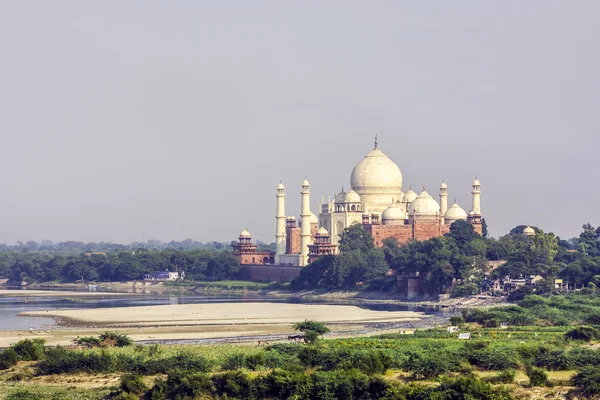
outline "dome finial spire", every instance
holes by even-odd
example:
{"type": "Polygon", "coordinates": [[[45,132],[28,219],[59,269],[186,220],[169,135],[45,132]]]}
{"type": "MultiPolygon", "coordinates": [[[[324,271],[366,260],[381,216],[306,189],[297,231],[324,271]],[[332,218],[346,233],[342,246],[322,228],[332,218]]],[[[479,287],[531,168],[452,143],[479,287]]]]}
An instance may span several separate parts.
{"type": "Polygon", "coordinates": [[[374,149],[377,149],[378,147],[378,138],[377,134],[375,134],[374,147],[374,149]]]}

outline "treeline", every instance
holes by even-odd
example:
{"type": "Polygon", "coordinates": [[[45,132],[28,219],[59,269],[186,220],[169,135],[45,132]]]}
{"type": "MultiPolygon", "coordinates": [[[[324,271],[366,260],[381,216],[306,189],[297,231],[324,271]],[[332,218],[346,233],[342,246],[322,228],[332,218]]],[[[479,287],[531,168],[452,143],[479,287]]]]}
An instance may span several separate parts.
{"type": "Polygon", "coordinates": [[[600,283],[600,228],[585,224],[580,237],[566,241],[535,227],[536,236],[526,236],[522,234],[525,226],[518,226],[508,234],[497,239],[483,237],[475,233],[471,225],[464,221],[457,221],[451,225],[450,233],[445,236],[424,241],[414,241],[400,247],[394,239],[385,239],[383,248],[376,248],[370,235],[358,224],[347,229],[340,235],[340,255],[322,257],[301,271],[301,275],[291,283],[293,288],[355,289],[364,287],[374,290],[383,290],[395,287],[396,277],[389,274],[390,269],[396,275],[419,275],[423,281],[421,286],[433,294],[452,291],[457,296],[476,294],[494,279],[515,278],[525,278],[531,275],[539,275],[546,279],[537,284],[537,290],[541,293],[554,291],[554,278],[561,278],[567,281],[571,289],[588,287],[594,290],[600,283]],[[505,260],[505,264],[497,268],[488,275],[488,261],[505,260]]]}
{"type": "MultiPolygon", "coordinates": [[[[70,253],[91,252],[105,252],[122,251],[134,249],[161,250],[169,249],[174,250],[188,251],[195,250],[226,250],[231,249],[231,245],[237,242],[199,242],[189,238],[182,241],[174,241],[164,242],[154,239],[150,239],[145,242],[133,242],[127,245],[109,242],[88,242],[72,241],[54,242],[50,240],[18,242],[14,245],[0,244],[0,251],[50,251],[70,253]]],[[[274,244],[268,244],[258,240],[257,243],[259,251],[269,251],[274,250],[274,244]]]]}
{"type": "Polygon", "coordinates": [[[186,278],[201,280],[218,280],[236,278],[240,268],[239,263],[231,252],[215,250],[204,250],[182,251],[171,250],[153,251],[139,249],[135,251],[126,251],[110,252],[103,254],[66,254],[54,252],[0,251],[0,277],[14,281],[43,282],[56,281],[71,282],[82,279],[88,281],[124,281],[141,279],[146,275],[165,270],[185,272],[186,278]]]}

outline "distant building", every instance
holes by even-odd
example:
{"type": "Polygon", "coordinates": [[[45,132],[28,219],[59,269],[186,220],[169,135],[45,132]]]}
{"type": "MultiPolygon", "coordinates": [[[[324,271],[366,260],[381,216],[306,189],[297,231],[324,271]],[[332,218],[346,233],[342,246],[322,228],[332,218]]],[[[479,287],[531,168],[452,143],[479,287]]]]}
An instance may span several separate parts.
{"type": "Polygon", "coordinates": [[[144,279],[146,280],[163,281],[174,281],[180,278],[180,276],[179,272],[169,271],[160,271],[162,272],[157,272],[153,274],[149,274],[145,275],[144,279]]]}

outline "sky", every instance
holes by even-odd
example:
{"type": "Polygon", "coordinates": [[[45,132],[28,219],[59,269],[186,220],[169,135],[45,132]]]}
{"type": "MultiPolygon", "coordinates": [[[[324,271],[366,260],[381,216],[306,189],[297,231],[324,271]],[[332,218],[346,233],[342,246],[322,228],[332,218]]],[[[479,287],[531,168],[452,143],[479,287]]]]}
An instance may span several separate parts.
{"type": "Polygon", "coordinates": [[[248,229],[255,239],[274,242],[276,187],[281,180],[286,186],[287,214],[299,215],[301,183],[305,177],[311,182],[312,211],[318,213],[321,198],[349,188],[351,170],[373,147],[373,136],[378,133],[380,149],[399,165],[404,177],[403,191],[425,187],[436,199],[442,179],[448,184],[450,203],[454,197],[468,211],[471,204],[471,184],[476,175],[481,182],[482,210],[492,236],[501,236],[518,224],[533,225],[567,238],[578,235],[584,222],[600,225],[597,153],[600,146],[600,1],[384,1],[370,2],[345,0],[320,2],[244,1],[22,1],[0,0],[0,182],[0,243],[45,239],[128,243],[140,239],[218,241],[235,240],[242,229],[248,229]]]}

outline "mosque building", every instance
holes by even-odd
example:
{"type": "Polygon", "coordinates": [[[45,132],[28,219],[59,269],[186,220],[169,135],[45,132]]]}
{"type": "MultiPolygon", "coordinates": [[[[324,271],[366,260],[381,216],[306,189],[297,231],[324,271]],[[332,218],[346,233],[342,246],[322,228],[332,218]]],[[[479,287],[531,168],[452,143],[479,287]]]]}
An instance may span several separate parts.
{"type": "Polygon", "coordinates": [[[340,235],[347,228],[355,224],[362,224],[364,228],[373,238],[376,246],[381,247],[385,238],[395,238],[400,246],[412,240],[425,240],[448,233],[452,223],[458,220],[467,220],[478,234],[482,234],[482,217],[480,203],[481,192],[479,179],[472,183],[472,206],[469,214],[455,202],[448,208],[448,185],[442,181],[439,190],[439,203],[423,188],[419,195],[410,188],[405,194],[402,190],[403,178],[399,167],[379,149],[376,137],[374,149],[354,167],[350,177],[351,189],[347,193],[343,190],[327,201],[323,199],[318,217],[310,210],[310,183],[305,179],[302,183],[302,199],[299,226],[295,217],[286,215],[285,204],[285,189],[282,183],[277,186],[276,231],[276,251],[268,253],[256,253],[256,246],[252,245],[250,235],[246,230],[242,231],[239,244],[233,249],[241,264],[303,266],[307,265],[322,255],[337,254],[340,235]]]}

